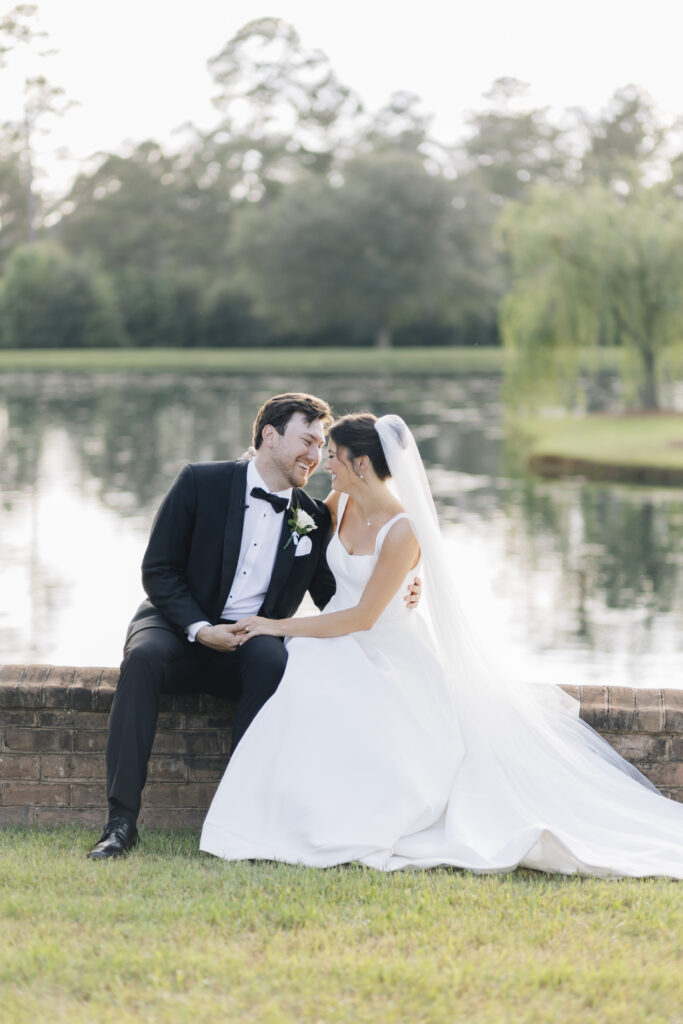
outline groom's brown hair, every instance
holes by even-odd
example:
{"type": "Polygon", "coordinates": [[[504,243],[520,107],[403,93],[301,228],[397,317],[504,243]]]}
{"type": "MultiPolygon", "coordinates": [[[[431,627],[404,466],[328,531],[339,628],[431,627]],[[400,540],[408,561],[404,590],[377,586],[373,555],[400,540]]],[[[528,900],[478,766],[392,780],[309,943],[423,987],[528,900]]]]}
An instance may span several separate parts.
{"type": "Polygon", "coordinates": [[[325,432],[332,422],[333,418],[329,404],[323,400],[307,393],[286,393],[269,398],[258,411],[253,427],[253,446],[258,450],[263,440],[262,431],[267,424],[272,425],[281,435],[285,433],[288,422],[294,414],[301,413],[308,424],[320,419],[325,432]]]}

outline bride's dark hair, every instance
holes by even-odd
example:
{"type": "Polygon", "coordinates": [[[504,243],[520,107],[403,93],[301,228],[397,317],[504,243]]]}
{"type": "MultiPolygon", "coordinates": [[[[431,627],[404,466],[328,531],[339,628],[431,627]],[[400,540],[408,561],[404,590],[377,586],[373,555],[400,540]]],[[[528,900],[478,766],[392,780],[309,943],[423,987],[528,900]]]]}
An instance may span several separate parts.
{"type": "Polygon", "coordinates": [[[390,474],[380,439],[375,427],[377,417],[370,413],[363,412],[346,415],[334,422],[329,431],[330,438],[347,451],[352,459],[365,455],[369,458],[373,469],[380,481],[388,478],[390,474]]]}

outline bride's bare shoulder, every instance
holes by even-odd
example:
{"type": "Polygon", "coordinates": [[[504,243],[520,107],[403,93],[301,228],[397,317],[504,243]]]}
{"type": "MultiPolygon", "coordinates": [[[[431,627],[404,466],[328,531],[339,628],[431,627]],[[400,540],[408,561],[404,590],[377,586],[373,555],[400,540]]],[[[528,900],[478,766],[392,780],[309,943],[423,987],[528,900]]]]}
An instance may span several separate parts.
{"type": "Polygon", "coordinates": [[[406,557],[409,561],[409,569],[415,568],[420,557],[420,550],[418,540],[411,524],[407,518],[401,518],[391,525],[386,535],[382,550],[390,560],[406,557]]]}

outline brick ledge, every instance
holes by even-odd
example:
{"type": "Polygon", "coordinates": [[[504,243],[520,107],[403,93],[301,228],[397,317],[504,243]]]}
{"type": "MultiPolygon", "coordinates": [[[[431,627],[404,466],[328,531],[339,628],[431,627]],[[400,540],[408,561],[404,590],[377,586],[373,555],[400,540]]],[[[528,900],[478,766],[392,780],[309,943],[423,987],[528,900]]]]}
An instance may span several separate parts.
{"type": "MultiPolygon", "coordinates": [[[[118,677],[117,668],[84,666],[2,665],[0,669],[0,826],[19,823],[41,825],[78,822],[100,825],[106,804],[104,755],[108,715],[118,677]]],[[[199,826],[227,762],[235,704],[206,694],[163,696],[141,817],[146,825],[171,828],[199,826]]],[[[683,690],[598,686],[563,687],[580,702],[580,715],[670,797],[683,802],[683,690]]]]}

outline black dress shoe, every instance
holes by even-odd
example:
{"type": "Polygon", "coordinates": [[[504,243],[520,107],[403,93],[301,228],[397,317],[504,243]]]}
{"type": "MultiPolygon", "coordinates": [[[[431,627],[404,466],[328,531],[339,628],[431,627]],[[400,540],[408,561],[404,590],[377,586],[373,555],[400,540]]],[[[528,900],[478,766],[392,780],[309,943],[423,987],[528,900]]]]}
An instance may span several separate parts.
{"type": "Polygon", "coordinates": [[[126,854],[132,850],[138,842],[138,833],[135,825],[125,818],[121,817],[114,817],[106,825],[102,836],[98,842],[88,854],[88,859],[106,859],[118,857],[126,854]]]}

